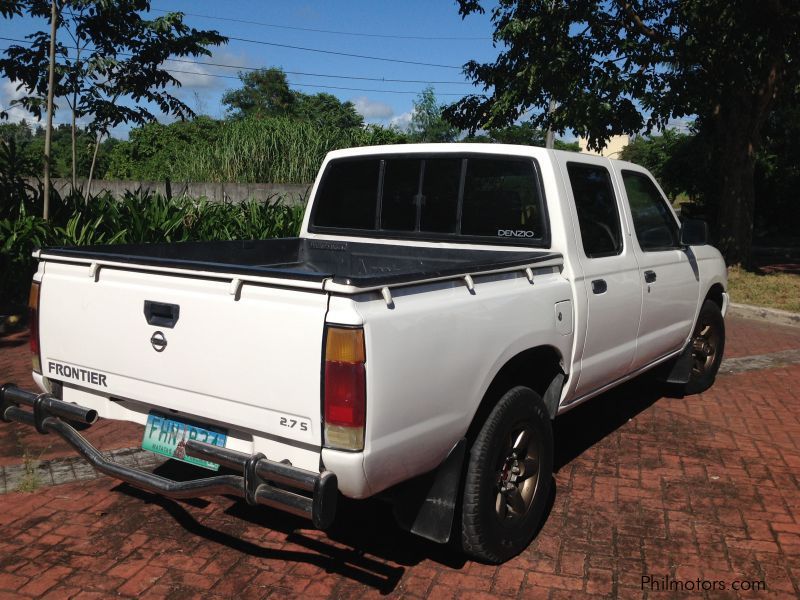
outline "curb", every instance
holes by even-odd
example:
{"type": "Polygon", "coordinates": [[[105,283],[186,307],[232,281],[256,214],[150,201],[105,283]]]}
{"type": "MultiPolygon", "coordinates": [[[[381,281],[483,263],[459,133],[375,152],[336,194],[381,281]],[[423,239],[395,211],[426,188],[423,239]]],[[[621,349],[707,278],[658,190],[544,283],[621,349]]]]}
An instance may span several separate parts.
{"type": "Polygon", "coordinates": [[[784,325],[800,327],[800,313],[791,312],[782,310],[744,304],[729,303],[728,314],[744,318],[754,319],[780,325],[784,325]]]}
{"type": "MultiPolygon", "coordinates": [[[[18,491],[23,481],[33,482],[33,488],[28,491],[33,491],[37,488],[96,479],[107,476],[95,470],[81,455],[40,461],[34,460],[27,463],[0,466],[0,495],[18,491]]],[[[120,465],[150,470],[165,462],[167,458],[137,447],[110,450],[102,453],[106,458],[120,465]]]]}

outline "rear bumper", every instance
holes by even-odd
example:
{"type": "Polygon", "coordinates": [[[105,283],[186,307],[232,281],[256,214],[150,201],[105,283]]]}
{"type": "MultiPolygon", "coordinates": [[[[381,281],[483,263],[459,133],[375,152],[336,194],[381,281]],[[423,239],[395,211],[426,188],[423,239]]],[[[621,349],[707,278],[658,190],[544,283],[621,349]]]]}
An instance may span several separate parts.
{"type": "Polygon", "coordinates": [[[191,440],[186,443],[186,453],[191,456],[215,462],[242,475],[219,475],[195,480],[178,482],[158,475],[110,462],[64,419],[87,424],[93,424],[97,418],[97,411],[61,401],[48,394],[38,394],[22,390],[11,383],[0,387],[0,417],[6,421],[14,421],[35,427],[42,434],[55,433],[67,442],[97,470],[107,475],[126,482],[138,488],[172,498],[183,498],[225,494],[232,494],[245,498],[248,503],[268,506],[310,519],[317,528],[324,529],[331,524],[335,515],[338,492],[337,475],[328,471],[316,473],[267,459],[263,454],[247,454],[191,440]]]}

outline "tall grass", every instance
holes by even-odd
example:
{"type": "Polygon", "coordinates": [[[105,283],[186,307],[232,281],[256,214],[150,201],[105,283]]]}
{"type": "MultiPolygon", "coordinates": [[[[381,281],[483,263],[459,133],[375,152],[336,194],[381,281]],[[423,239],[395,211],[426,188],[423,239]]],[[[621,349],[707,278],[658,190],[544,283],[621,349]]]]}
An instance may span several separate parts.
{"type": "Polygon", "coordinates": [[[223,182],[232,181],[247,183],[263,182],[282,183],[307,183],[313,181],[327,152],[336,149],[394,142],[397,135],[388,130],[350,128],[344,129],[320,128],[311,123],[282,118],[259,119],[249,119],[225,122],[217,140],[212,143],[198,147],[175,166],[174,180],[223,182]]]}

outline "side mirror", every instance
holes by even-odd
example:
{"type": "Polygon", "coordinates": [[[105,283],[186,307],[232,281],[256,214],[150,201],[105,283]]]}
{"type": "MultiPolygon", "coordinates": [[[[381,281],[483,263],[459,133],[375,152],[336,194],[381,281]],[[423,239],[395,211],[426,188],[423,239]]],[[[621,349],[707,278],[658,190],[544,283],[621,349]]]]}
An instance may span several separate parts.
{"type": "Polygon", "coordinates": [[[685,246],[691,246],[706,245],[708,242],[708,226],[705,221],[697,219],[687,219],[681,224],[680,235],[680,243],[685,246]]]}

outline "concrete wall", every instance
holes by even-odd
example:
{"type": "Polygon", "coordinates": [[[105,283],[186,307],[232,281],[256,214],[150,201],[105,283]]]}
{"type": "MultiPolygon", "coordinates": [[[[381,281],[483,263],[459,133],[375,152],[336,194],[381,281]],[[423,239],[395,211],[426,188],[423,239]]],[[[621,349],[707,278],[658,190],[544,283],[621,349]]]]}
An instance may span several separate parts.
{"type": "MultiPolygon", "coordinates": [[[[205,197],[209,200],[218,202],[225,201],[239,202],[249,199],[265,200],[277,195],[282,197],[287,204],[303,204],[312,184],[262,184],[197,182],[187,183],[152,181],[93,180],[91,191],[93,195],[105,191],[118,198],[122,197],[126,191],[145,190],[171,197],[189,196],[196,198],[205,197]]],[[[71,190],[71,178],[58,178],[53,180],[54,189],[63,195],[71,190]]],[[[78,189],[85,189],[86,179],[78,179],[78,189]]],[[[31,184],[36,187],[38,182],[34,179],[31,184]]]]}

